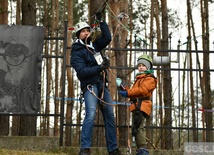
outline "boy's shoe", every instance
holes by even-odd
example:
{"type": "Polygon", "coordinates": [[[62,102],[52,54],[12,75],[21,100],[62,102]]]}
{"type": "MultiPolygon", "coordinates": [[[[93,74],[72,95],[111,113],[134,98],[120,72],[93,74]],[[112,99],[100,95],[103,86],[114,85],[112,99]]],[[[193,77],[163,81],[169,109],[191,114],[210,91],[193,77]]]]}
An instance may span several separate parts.
{"type": "Polygon", "coordinates": [[[148,150],[144,148],[141,148],[136,150],[136,155],[149,155],[149,151],[148,150]]]}
{"type": "Polygon", "coordinates": [[[90,148],[84,148],[86,149],[81,149],[79,153],[79,155],[90,155],[91,153],[90,148]]]}
{"type": "Polygon", "coordinates": [[[118,148],[114,150],[110,152],[109,151],[109,155],[122,155],[122,154],[118,148]]]}

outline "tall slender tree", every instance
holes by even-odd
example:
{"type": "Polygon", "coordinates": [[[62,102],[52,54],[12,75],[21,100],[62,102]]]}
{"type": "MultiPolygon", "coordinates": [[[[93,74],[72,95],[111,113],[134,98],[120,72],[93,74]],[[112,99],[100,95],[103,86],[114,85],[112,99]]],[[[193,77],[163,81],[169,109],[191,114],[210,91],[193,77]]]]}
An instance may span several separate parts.
{"type": "MultiPolygon", "coordinates": [[[[8,0],[2,0],[0,3],[0,24],[8,24],[8,0]]],[[[0,134],[1,136],[5,136],[9,134],[9,116],[0,116],[0,134]]]]}
{"type": "Polygon", "coordinates": [[[0,24],[8,24],[8,0],[1,0],[0,3],[0,24]]]}
{"type": "Polygon", "coordinates": [[[17,0],[16,13],[16,25],[20,25],[21,23],[21,12],[20,14],[21,10],[21,4],[20,0],[17,0]]]}
{"type": "MultiPolygon", "coordinates": [[[[60,89],[61,87],[59,85],[59,78],[60,80],[58,70],[60,69],[59,60],[60,59],[55,59],[55,79],[54,83],[55,87],[55,96],[59,96],[60,89]]],[[[55,27],[54,25],[55,29],[54,31],[56,32],[55,35],[57,38],[60,34],[59,33],[59,10],[60,12],[59,1],[57,0],[55,0],[55,9],[54,7],[55,13],[55,18],[54,16],[55,22],[54,21],[55,27]]],[[[59,118],[60,117],[56,116],[54,118],[54,136],[59,136],[59,118]]],[[[54,112],[56,115],[59,114],[60,108],[59,110],[60,105],[59,107],[60,101],[56,99],[55,100],[54,112]]],[[[54,52],[55,50],[55,55],[58,56],[60,55],[60,51],[59,48],[60,46],[58,41],[56,41],[55,49],[54,52]]]]}
{"type": "MultiPolygon", "coordinates": [[[[110,20],[113,33],[112,42],[114,44],[112,44],[114,48],[127,48],[127,42],[128,33],[126,29],[123,27],[128,27],[128,20],[123,18],[118,18],[118,16],[122,13],[128,14],[128,0],[122,0],[124,1],[118,0],[110,0],[109,3],[110,5],[109,12],[111,16],[110,20]]],[[[118,107],[117,116],[117,120],[119,125],[122,126],[126,126],[128,123],[127,116],[128,114],[125,106],[120,106],[118,107]]],[[[119,67],[128,66],[127,63],[127,53],[123,51],[115,51],[114,55],[115,55],[116,66],[119,67]]],[[[119,128],[119,139],[119,144],[122,148],[122,146],[127,146],[128,144],[128,135],[127,128],[119,128]],[[120,137],[124,137],[122,138],[120,138],[120,137]]],[[[117,77],[120,77],[123,81],[127,81],[128,79],[127,80],[128,71],[124,69],[120,69],[122,70],[117,70],[117,77]]],[[[119,96],[118,100],[121,101],[125,101],[125,98],[119,96]]]]}
{"type": "MultiPolygon", "coordinates": [[[[161,49],[161,28],[160,15],[159,17],[160,11],[160,5],[158,0],[153,0],[152,6],[154,3],[154,16],[156,25],[157,35],[157,49],[161,49]]],[[[159,103],[159,106],[162,107],[163,105],[162,100],[163,102],[163,84],[162,79],[163,81],[162,75],[160,70],[157,70],[158,88],[158,98],[157,103],[159,103]]],[[[157,135],[156,144],[157,145],[161,139],[161,148],[163,147],[163,143],[164,139],[162,136],[163,136],[163,129],[159,129],[162,130],[155,135],[157,135]]],[[[163,123],[163,111],[161,107],[158,111],[158,115],[157,115],[156,121],[160,120],[160,125],[164,124],[163,123]]],[[[154,33],[152,28],[150,31],[150,39],[151,49],[155,48],[154,47],[154,33]]],[[[160,69],[160,66],[158,66],[156,67],[160,69]]],[[[160,54],[159,52],[158,55],[160,54]]],[[[153,20],[152,18],[151,20],[153,20]]],[[[158,122],[157,123],[158,125],[158,122]]]]}
{"type": "MultiPolygon", "coordinates": [[[[193,65],[192,60],[192,53],[190,52],[186,54],[190,55],[189,56],[188,58],[190,70],[190,75],[189,79],[190,83],[190,94],[192,110],[192,127],[195,128],[196,128],[196,121],[195,110],[195,106],[194,89],[193,81],[194,77],[193,79],[192,63],[193,65]]],[[[192,25],[193,23],[191,22],[192,18],[192,15],[191,4],[189,0],[187,0],[187,15],[188,31],[188,48],[187,50],[191,51],[192,49],[191,37],[192,35],[191,30],[193,29],[194,25],[192,25]]],[[[193,130],[193,141],[196,142],[198,141],[198,134],[196,130],[193,130]]]]}
{"type": "MultiPolygon", "coordinates": [[[[66,68],[68,84],[68,98],[74,98],[74,84],[73,73],[71,72],[71,68],[66,68]]],[[[67,101],[66,118],[66,124],[72,124],[73,120],[72,119],[73,112],[74,102],[72,99],[71,101],[67,101]]],[[[74,20],[73,13],[73,0],[68,0],[67,10],[68,14],[66,15],[68,15],[67,20],[68,18],[68,27],[73,27],[73,18],[74,20]]],[[[66,136],[65,139],[65,144],[66,146],[70,146],[72,143],[71,139],[72,135],[72,130],[71,126],[66,126],[65,131],[66,136]]],[[[67,49],[65,55],[66,53],[66,65],[70,65],[70,49],[67,49]]],[[[71,31],[68,31],[68,36],[66,36],[70,39],[67,39],[67,46],[69,47],[71,44],[71,39],[72,35],[71,31]]],[[[74,133],[74,130],[73,131],[74,133]]]]}
{"type": "MultiPolygon", "coordinates": [[[[172,89],[171,78],[170,65],[166,66],[165,67],[166,71],[163,71],[163,85],[164,105],[167,107],[171,107],[166,109],[165,110],[164,126],[168,128],[166,129],[165,130],[165,149],[171,149],[173,148],[172,135],[172,129],[169,128],[172,127],[172,108],[171,110],[172,104],[172,89]]],[[[169,56],[168,47],[168,19],[167,4],[167,0],[161,0],[161,4],[162,22],[162,35],[161,46],[162,50],[167,50],[161,54],[163,55],[161,56],[169,56]]]]}
{"type": "MultiPolygon", "coordinates": [[[[36,0],[22,0],[22,25],[29,25],[36,26],[36,0]]],[[[36,136],[36,124],[37,117],[35,116],[20,116],[20,131],[19,129],[20,134],[18,135],[25,136],[36,136]]]]}
{"type": "MultiPolygon", "coordinates": [[[[212,109],[211,98],[210,78],[210,72],[207,71],[211,68],[209,66],[210,62],[210,58],[209,60],[210,55],[209,48],[210,43],[209,38],[210,37],[209,30],[209,9],[208,0],[201,0],[201,10],[202,26],[202,30],[203,38],[202,36],[203,48],[203,70],[204,68],[203,75],[203,87],[202,89],[207,93],[202,94],[202,105],[203,109],[207,110],[208,109],[212,109]]],[[[205,141],[210,142],[214,141],[213,140],[213,135],[212,130],[210,130],[213,126],[212,121],[213,123],[213,113],[205,112],[204,115],[206,126],[209,130],[206,131],[206,137],[205,141]]]]}

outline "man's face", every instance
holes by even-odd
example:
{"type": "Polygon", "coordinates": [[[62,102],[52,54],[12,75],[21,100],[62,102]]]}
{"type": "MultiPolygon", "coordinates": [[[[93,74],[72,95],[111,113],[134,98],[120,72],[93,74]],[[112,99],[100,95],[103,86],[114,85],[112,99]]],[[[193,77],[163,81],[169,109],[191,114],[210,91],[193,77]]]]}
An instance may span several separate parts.
{"type": "Polygon", "coordinates": [[[85,28],[81,30],[79,37],[79,39],[83,40],[88,37],[88,36],[90,32],[88,28],[85,28]]]}

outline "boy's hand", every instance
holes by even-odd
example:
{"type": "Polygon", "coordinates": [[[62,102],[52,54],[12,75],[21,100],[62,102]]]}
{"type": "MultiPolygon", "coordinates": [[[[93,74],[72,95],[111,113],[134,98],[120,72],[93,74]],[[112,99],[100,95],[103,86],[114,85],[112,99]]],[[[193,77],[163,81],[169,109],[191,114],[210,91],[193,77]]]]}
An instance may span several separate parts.
{"type": "Polygon", "coordinates": [[[128,95],[127,91],[119,91],[120,94],[125,97],[128,97],[128,95]]]}

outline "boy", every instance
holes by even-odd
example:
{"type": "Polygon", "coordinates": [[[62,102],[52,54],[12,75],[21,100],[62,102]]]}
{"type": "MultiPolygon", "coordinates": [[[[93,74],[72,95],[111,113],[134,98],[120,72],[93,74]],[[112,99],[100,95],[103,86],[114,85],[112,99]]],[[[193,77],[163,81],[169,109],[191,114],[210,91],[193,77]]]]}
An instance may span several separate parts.
{"type": "Polygon", "coordinates": [[[130,107],[130,111],[133,112],[132,133],[132,134],[135,138],[137,148],[136,153],[136,155],[149,155],[149,153],[147,149],[146,148],[147,144],[146,141],[146,137],[145,133],[144,128],[145,119],[149,117],[151,113],[152,108],[152,104],[151,99],[153,90],[157,87],[157,79],[154,77],[152,68],[153,66],[152,62],[152,58],[149,56],[144,54],[139,57],[137,61],[137,67],[139,72],[137,73],[135,77],[135,81],[132,87],[131,88],[125,87],[125,89],[118,92],[122,95],[122,96],[131,98],[132,102],[134,100],[137,102],[132,103],[130,107]]]}

